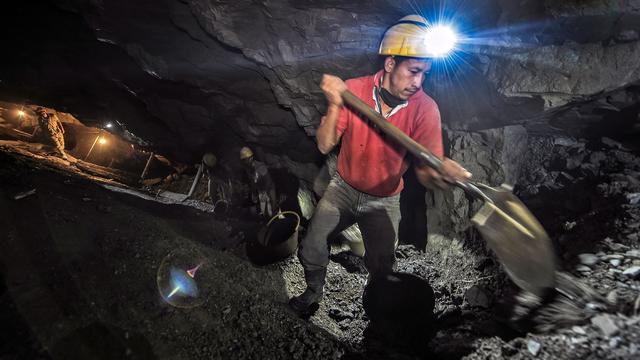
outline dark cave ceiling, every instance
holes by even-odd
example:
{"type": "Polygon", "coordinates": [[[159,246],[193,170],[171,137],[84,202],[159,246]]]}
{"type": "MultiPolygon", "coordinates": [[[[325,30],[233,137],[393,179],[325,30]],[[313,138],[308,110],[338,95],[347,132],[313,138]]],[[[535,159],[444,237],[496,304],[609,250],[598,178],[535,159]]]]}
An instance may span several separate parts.
{"type": "Polygon", "coordinates": [[[418,11],[431,18],[442,16],[451,19],[470,40],[457,55],[453,66],[440,64],[425,84],[425,90],[439,102],[446,128],[457,130],[485,129],[520,123],[535,131],[573,131],[575,136],[587,136],[599,131],[611,131],[611,121],[619,125],[618,136],[623,138],[637,128],[640,69],[640,1],[514,1],[502,0],[427,2],[380,0],[373,1],[289,0],[264,1],[168,0],[46,0],[5,4],[1,16],[4,49],[0,74],[0,94],[5,100],[43,104],[72,113],[90,125],[116,119],[159,151],[181,161],[194,161],[206,150],[233,157],[238,147],[247,144],[256,147],[259,153],[276,155],[294,163],[309,163],[320,159],[312,136],[326,105],[317,85],[323,72],[349,78],[374,72],[378,64],[377,47],[383,30],[401,16],[418,11]]]}

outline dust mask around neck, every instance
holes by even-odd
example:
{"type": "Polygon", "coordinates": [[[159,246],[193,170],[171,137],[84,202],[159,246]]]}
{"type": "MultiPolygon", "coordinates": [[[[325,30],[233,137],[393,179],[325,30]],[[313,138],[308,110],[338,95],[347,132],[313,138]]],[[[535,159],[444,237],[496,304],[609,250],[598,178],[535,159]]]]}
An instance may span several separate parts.
{"type": "Polygon", "coordinates": [[[407,101],[395,96],[385,89],[386,88],[381,87],[380,90],[380,96],[385,104],[392,108],[394,108],[401,105],[404,105],[407,101]]]}

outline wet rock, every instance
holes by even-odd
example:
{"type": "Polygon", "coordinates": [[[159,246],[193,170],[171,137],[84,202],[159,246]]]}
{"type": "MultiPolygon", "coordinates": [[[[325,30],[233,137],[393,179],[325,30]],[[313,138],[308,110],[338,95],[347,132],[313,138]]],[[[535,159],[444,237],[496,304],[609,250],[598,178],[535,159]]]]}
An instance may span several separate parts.
{"type": "Polygon", "coordinates": [[[571,344],[576,345],[581,344],[587,341],[589,339],[585,337],[575,337],[577,338],[572,337],[570,340],[571,344]]]}
{"type": "Polygon", "coordinates": [[[590,272],[592,271],[591,268],[585,265],[578,265],[576,268],[577,271],[580,272],[590,272]]]}
{"type": "Polygon", "coordinates": [[[609,344],[610,347],[615,348],[617,347],[619,343],[622,339],[621,337],[617,336],[610,339],[609,344]]]}
{"type": "Polygon", "coordinates": [[[465,292],[465,298],[471,307],[489,308],[490,304],[491,304],[491,300],[486,290],[482,287],[478,285],[474,285],[465,292]]]}
{"type": "Polygon", "coordinates": [[[610,336],[614,335],[619,332],[619,329],[612,318],[609,314],[603,314],[596,316],[591,319],[591,323],[597,327],[605,336],[610,336]]]}
{"type": "Polygon", "coordinates": [[[573,326],[571,330],[575,333],[581,335],[586,335],[586,331],[582,327],[578,326],[573,326]]]}
{"type": "Polygon", "coordinates": [[[534,356],[537,356],[541,348],[541,344],[533,340],[529,340],[527,344],[527,348],[529,352],[530,353],[534,356]]]}
{"type": "Polygon", "coordinates": [[[613,259],[608,262],[613,266],[617,267],[621,265],[621,260],[617,259],[613,259]]]}
{"type": "Polygon", "coordinates": [[[628,277],[634,278],[638,277],[640,274],[640,266],[632,266],[634,267],[627,268],[627,269],[623,271],[623,275],[630,276],[628,277]]]}
{"type": "Polygon", "coordinates": [[[640,259],[640,250],[636,249],[632,249],[634,250],[630,250],[625,253],[625,256],[634,258],[639,259],[640,259]]]}
{"type": "Polygon", "coordinates": [[[581,264],[589,266],[595,265],[599,260],[597,256],[593,254],[588,253],[585,253],[578,255],[579,260],[581,264]]]}

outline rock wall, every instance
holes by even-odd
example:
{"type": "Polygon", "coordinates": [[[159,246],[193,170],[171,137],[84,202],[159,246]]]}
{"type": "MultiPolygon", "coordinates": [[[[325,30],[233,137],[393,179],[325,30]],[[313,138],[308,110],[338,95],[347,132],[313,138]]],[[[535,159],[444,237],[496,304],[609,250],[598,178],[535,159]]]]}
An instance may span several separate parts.
{"type": "MultiPolygon", "coordinates": [[[[524,127],[515,125],[506,127],[476,132],[446,131],[446,141],[452,158],[460,163],[473,174],[473,181],[493,186],[498,186],[504,183],[513,186],[520,182],[521,169],[531,154],[528,145],[528,134],[524,127]]],[[[451,191],[443,191],[435,190],[427,194],[427,219],[430,242],[439,242],[443,239],[456,242],[474,239],[470,219],[482,204],[478,201],[471,201],[462,190],[455,188],[451,191]]],[[[477,246],[469,243],[466,245],[477,246]]]]}
{"type": "Polygon", "coordinates": [[[447,63],[436,64],[433,75],[425,82],[425,90],[439,102],[445,124],[453,130],[480,130],[516,124],[526,125],[547,109],[633,84],[640,78],[637,64],[639,19],[637,1],[522,1],[517,6],[506,0],[427,2],[418,6],[386,0],[346,2],[330,0],[321,1],[289,0],[267,1],[161,0],[150,1],[53,0],[19,5],[5,12],[8,26],[23,33],[34,33],[29,41],[10,44],[30,51],[26,65],[16,58],[2,85],[36,99],[52,92],[53,73],[58,84],[66,78],[75,83],[73,98],[50,98],[51,105],[60,105],[84,118],[101,118],[107,111],[138,135],[180,159],[197,158],[208,149],[231,157],[240,145],[249,144],[258,148],[258,153],[286,156],[293,162],[310,163],[320,160],[313,137],[326,103],[317,85],[324,72],[348,78],[371,73],[378,67],[377,47],[384,29],[405,14],[419,12],[432,19],[442,18],[453,23],[464,36],[459,52],[447,63]],[[37,90],[33,91],[35,77],[20,73],[23,66],[42,68],[37,90]],[[47,56],[37,57],[39,43],[57,44],[46,48],[47,56]]]}
{"type": "MultiPolygon", "coordinates": [[[[437,62],[423,87],[439,103],[453,158],[466,162],[479,179],[493,182],[514,180],[513,168],[503,169],[506,154],[519,154],[495,134],[517,139],[511,126],[522,126],[531,134],[554,134],[565,132],[572,136],[596,136],[599,131],[610,131],[612,121],[624,130],[606,135],[631,144],[638,131],[638,84],[640,69],[636,60],[640,54],[638,1],[513,1],[499,0],[429,2],[418,5],[387,0],[364,1],[254,0],[139,0],[44,0],[40,2],[14,4],[2,12],[2,26],[24,35],[5,44],[15,53],[0,70],[0,93],[41,103],[70,112],[87,122],[99,123],[109,118],[116,119],[162,154],[183,161],[197,161],[206,150],[235,161],[239,147],[248,144],[272,166],[288,168],[299,177],[311,183],[322,161],[313,136],[326,105],[318,84],[324,72],[347,78],[373,73],[378,67],[377,46],[384,29],[405,14],[419,12],[430,18],[450,20],[463,35],[459,51],[447,62],[437,62]]],[[[460,203],[461,194],[438,202],[460,203]]],[[[459,209],[448,218],[469,213],[459,209]]],[[[442,228],[451,227],[443,220],[442,228]]]]}

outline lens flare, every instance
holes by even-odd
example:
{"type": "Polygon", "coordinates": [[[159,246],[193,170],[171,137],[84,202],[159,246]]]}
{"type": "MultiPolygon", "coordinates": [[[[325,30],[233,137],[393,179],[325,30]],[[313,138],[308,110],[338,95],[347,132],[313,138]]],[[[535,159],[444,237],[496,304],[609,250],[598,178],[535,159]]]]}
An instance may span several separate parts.
{"type": "Polygon", "coordinates": [[[157,277],[157,284],[159,292],[163,301],[173,306],[181,308],[192,308],[201,305],[206,297],[202,293],[209,293],[210,287],[204,282],[202,273],[206,268],[206,264],[202,255],[195,249],[189,250],[178,250],[171,253],[164,258],[159,267],[157,277]],[[196,280],[196,274],[203,283],[199,285],[196,280]]]}
{"type": "Polygon", "coordinates": [[[179,286],[175,288],[173,289],[175,290],[170,291],[172,292],[167,295],[167,297],[168,299],[172,297],[174,295],[179,291],[180,291],[181,288],[179,286]]]}
{"type": "Polygon", "coordinates": [[[191,269],[187,270],[187,274],[192,278],[195,278],[195,275],[197,271],[202,265],[203,264],[198,264],[197,266],[191,269]]]}
{"type": "Polygon", "coordinates": [[[173,289],[167,297],[168,298],[176,294],[194,298],[198,296],[198,289],[197,285],[195,281],[188,272],[181,269],[175,268],[171,268],[170,273],[170,284],[173,289]]]}
{"type": "Polygon", "coordinates": [[[451,27],[444,25],[437,25],[428,29],[424,41],[429,51],[436,57],[443,57],[450,53],[456,45],[457,41],[457,35],[451,27]]]}

